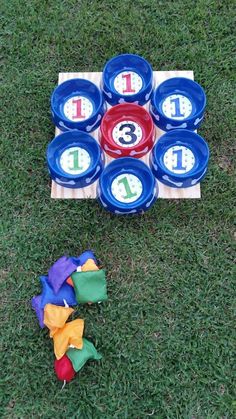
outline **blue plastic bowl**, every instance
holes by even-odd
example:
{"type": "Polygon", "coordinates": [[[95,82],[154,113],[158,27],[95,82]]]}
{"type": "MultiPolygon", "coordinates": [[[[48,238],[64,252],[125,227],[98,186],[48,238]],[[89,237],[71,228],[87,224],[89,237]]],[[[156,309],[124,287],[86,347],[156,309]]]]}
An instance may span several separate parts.
{"type": "Polygon", "coordinates": [[[109,104],[114,105],[121,103],[134,103],[141,105],[147,103],[151,95],[153,87],[153,74],[151,66],[145,59],[137,55],[131,54],[121,54],[109,60],[104,67],[102,79],[104,97],[109,104]]]}
{"type": "Polygon", "coordinates": [[[161,129],[165,131],[169,131],[173,129],[183,129],[196,130],[200,125],[203,119],[206,105],[206,96],[204,90],[199,84],[192,80],[187,78],[175,77],[177,78],[172,78],[165,81],[158,86],[153,93],[150,106],[150,112],[156,125],[161,129]]]}
{"type": "Polygon", "coordinates": [[[62,83],[56,87],[51,96],[51,111],[54,124],[62,131],[75,130],[81,130],[87,132],[93,132],[100,124],[106,108],[102,93],[95,84],[85,79],[71,79],[62,83]]]}
{"type": "Polygon", "coordinates": [[[147,165],[141,161],[134,158],[124,157],[113,161],[105,168],[98,182],[97,193],[98,199],[101,205],[107,210],[116,214],[132,214],[141,213],[148,210],[153,205],[157,198],[158,193],[158,189],[156,181],[151,171],[147,165]]]}
{"type": "Polygon", "coordinates": [[[193,186],[202,180],[206,173],[210,154],[208,145],[202,137],[192,131],[182,129],[180,130],[174,130],[165,134],[159,139],[154,147],[150,156],[150,166],[155,177],[161,182],[171,187],[178,188],[185,188],[193,186]]]}
{"type": "Polygon", "coordinates": [[[104,155],[99,145],[93,137],[88,134],[81,131],[69,131],[55,137],[48,146],[46,155],[49,172],[52,179],[58,184],[64,187],[71,188],[82,188],[91,184],[97,180],[101,173],[104,167],[104,155]]]}

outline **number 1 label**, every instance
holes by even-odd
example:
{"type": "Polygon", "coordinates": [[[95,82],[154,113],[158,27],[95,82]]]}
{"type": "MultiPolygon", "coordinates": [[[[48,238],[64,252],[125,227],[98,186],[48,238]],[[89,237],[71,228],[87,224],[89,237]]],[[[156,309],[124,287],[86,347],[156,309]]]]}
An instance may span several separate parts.
{"type": "Polygon", "coordinates": [[[87,98],[83,96],[74,96],[67,100],[64,105],[64,113],[66,117],[67,118],[71,121],[76,122],[83,121],[90,117],[92,115],[93,111],[93,105],[91,101],[87,98]]]}
{"type": "Polygon", "coordinates": [[[143,189],[142,184],[138,177],[134,175],[127,173],[120,175],[115,178],[112,183],[111,188],[113,196],[119,201],[125,203],[131,203],[137,200],[141,196],[143,189]]]}
{"type": "Polygon", "coordinates": [[[195,159],[194,155],[190,149],[184,146],[178,146],[180,145],[176,146],[173,146],[168,149],[165,153],[163,157],[163,159],[164,163],[168,170],[172,172],[177,174],[181,174],[189,172],[194,167],[195,163],[195,159]]]}
{"type": "Polygon", "coordinates": [[[119,186],[121,183],[124,187],[125,191],[125,195],[123,197],[124,200],[129,200],[137,196],[137,192],[132,192],[127,177],[125,177],[121,179],[118,182],[119,186]]]}
{"type": "Polygon", "coordinates": [[[176,166],[172,166],[172,170],[184,171],[186,170],[186,166],[183,166],[183,150],[181,149],[176,149],[178,150],[173,150],[172,154],[177,156],[176,166]]]}
{"type": "Polygon", "coordinates": [[[79,150],[77,149],[73,151],[71,151],[69,152],[68,157],[72,156],[72,167],[69,167],[69,170],[79,170],[79,171],[83,169],[84,168],[79,165],[79,150]]]}
{"type": "Polygon", "coordinates": [[[72,115],[72,118],[75,119],[84,119],[86,115],[82,114],[82,99],[73,99],[72,103],[76,105],[76,110],[75,115],[72,115]]]}
{"type": "Polygon", "coordinates": [[[71,174],[77,175],[82,173],[86,171],[89,167],[91,163],[91,159],[89,153],[84,149],[80,147],[70,147],[63,152],[60,158],[60,165],[61,167],[66,173],[71,174]]]}
{"type": "Polygon", "coordinates": [[[179,117],[177,118],[182,117],[184,117],[184,114],[180,112],[180,99],[178,98],[174,98],[176,99],[171,99],[170,102],[172,104],[174,104],[175,110],[174,114],[172,114],[170,115],[174,118],[179,117]]]}
{"type": "Polygon", "coordinates": [[[120,73],[115,77],[114,82],[114,87],[117,92],[123,95],[130,95],[138,93],[142,88],[143,84],[142,79],[139,75],[139,74],[133,71],[125,71],[120,73]]]}
{"type": "Polygon", "coordinates": [[[185,96],[180,94],[174,94],[165,98],[165,99],[162,104],[162,110],[164,114],[166,117],[178,120],[182,120],[187,118],[191,115],[192,111],[192,104],[190,100],[185,96]]]}
{"type": "Polygon", "coordinates": [[[134,90],[131,86],[131,73],[127,73],[129,74],[124,74],[123,73],[122,78],[125,79],[126,86],[124,90],[123,89],[123,94],[126,93],[135,93],[135,88],[134,90]]]}

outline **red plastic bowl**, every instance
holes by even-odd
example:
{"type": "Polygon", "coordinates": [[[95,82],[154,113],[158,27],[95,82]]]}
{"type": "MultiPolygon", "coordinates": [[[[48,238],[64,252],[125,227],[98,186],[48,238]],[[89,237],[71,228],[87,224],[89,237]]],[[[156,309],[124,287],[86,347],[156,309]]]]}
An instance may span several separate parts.
{"type": "Polygon", "coordinates": [[[115,106],[109,109],[104,116],[101,125],[100,143],[105,152],[114,158],[125,157],[130,157],[141,158],[153,148],[154,142],[154,125],[150,114],[141,106],[134,104],[123,103],[115,106]]]}

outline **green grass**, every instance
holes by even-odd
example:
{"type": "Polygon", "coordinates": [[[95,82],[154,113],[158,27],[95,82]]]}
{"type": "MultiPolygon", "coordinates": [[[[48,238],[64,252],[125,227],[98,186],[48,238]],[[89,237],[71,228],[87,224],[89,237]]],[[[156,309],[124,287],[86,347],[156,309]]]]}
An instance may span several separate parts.
{"type": "Polygon", "coordinates": [[[236,403],[233,356],[235,347],[233,300],[233,244],[235,236],[233,224],[233,146],[235,74],[233,49],[235,45],[233,14],[234,1],[210,1],[98,0],[90,1],[2,0],[1,28],[3,52],[1,58],[2,78],[1,207],[2,222],[0,299],[1,317],[1,359],[0,416],[6,418],[148,418],[233,418],[236,414],[236,403]],[[146,215],[136,218],[119,218],[104,212],[95,201],[58,201],[50,199],[50,185],[45,162],[45,149],[55,131],[50,118],[49,98],[60,71],[100,71],[108,58],[123,52],[139,53],[152,63],[154,69],[164,70],[179,69],[193,69],[196,80],[204,86],[208,100],[206,119],[199,132],[210,143],[211,159],[208,174],[202,186],[202,199],[198,201],[175,201],[159,200],[146,215]],[[74,255],[91,247],[103,262],[108,274],[109,302],[103,305],[79,308],[74,317],[84,317],[86,324],[85,336],[91,339],[103,356],[102,362],[88,364],[62,392],[53,370],[53,347],[46,331],[40,331],[30,304],[30,298],[40,290],[38,275],[46,273],[51,263],[64,253],[74,255]]]}

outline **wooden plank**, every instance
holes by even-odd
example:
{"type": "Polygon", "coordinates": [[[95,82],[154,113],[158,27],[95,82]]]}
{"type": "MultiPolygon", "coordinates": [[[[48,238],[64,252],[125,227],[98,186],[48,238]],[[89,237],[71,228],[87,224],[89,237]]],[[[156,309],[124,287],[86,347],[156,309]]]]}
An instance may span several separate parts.
{"type": "MultiPolygon", "coordinates": [[[[79,189],[72,189],[63,187],[52,181],[51,192],[51,198],[56,199],[96,199],[96,193],[97,181],[88,187],[79,189]]],[[[159,197],[166,199],[197,199],[201,198],[200,183],[190,188],[181,188],[183,189],[169,187],[158,181],[159,191],[159,197]]],[[[88,79],[100,88],[102,72],[76,72],[74,73],[70,72],[66,73],[64,72],[59,74],[58,84],[70,79],[77,78],[81,78],[88,79]]],[[[192,79],[194,78],[193,71],[153,71],[154,79],[154,87],[156,87],[165,80],[174,77],[186,77],[192,79]]],[[[165,132],[156,127],[156,142],[165,132]]],[[[149,153],[140,159],[145,162],[149,166],[149,153]]],[[[99,128],[91,134],[99,143],[98,137],[99,128]]],[[[107,155],[106,155],[106,165],[114,159],[107,155]]],[[[61,132],[57,127],[55,131],[55,136],[59,135],[61,132]]],[[[143,106],[148,110],[149,106],[149,103],[143,106]]]]}

